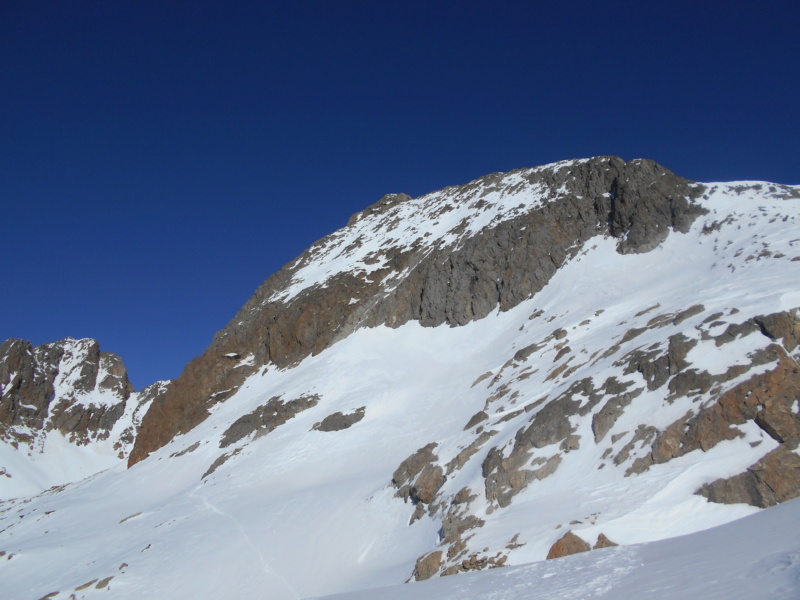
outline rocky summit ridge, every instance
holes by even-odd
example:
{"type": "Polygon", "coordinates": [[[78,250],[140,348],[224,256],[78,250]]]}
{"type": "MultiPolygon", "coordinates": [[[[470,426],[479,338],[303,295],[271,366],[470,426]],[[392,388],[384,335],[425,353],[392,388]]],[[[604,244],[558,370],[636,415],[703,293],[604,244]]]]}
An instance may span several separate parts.
{"type": "Polygon", "coordinates": [[[269,278],[176,381],[133,393],[118,359],[89,340],[69,340],[36,348],[15,339],[0,345],[0,458],[12,460],[7,485],[52,447],[100,450],[112,443],[113,461],[99,461],[43,493],[28,492],[0,504],[0,548],[6,584],[21,597],[78,598],[108,590],[121,599],[157,594],[187,598],[269,593],[272,598],[301,598],[513,565],[678,536],[722,524],[800,495],[800,291],[800,187],[759,182],[699,183],[687,181],[651,161],[598,157],[497,174],[415,198],[400,194],[385,196],[269,278]]]}

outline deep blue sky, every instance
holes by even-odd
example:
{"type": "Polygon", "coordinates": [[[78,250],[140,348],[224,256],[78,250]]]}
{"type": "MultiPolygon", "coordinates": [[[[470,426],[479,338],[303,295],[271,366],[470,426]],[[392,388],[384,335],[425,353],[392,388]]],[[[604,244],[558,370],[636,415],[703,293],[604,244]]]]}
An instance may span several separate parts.
{"type": "Polygon", "coordinates": [[[349,216],[390,191],[418,195],[492,172],[599,154],[653,158],[683,176],[702,181],[757,179],[800,184],[800,6],[795,2],[513,2],[361,1],[276,2],[177,0],[0,0],[0,236],[1,244],[0,339],[19,337],[41,344],[68,336],[98,338],[103,349],[121,354],[137,389],[158,379],[176,377],[187,361],[201,352],[263,280],[320,237],[344,225],[349,216]]]}

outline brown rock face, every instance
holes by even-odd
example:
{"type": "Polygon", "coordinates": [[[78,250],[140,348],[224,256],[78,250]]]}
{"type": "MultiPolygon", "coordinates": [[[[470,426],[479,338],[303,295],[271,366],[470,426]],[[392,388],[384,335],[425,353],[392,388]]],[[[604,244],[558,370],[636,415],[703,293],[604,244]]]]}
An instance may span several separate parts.
{"type": "Polygon", "coordinates": [[[435,463],[439,457],[432,452],[438,444],[432,443],[420,449],[403,461],[393,474],[392,484],[397,490],[395,495],[402,498],[406,501],[410,500],[417,508],[412,519],[412,523],[424,514],[425,506],[433,503],[439,491],[446,481],[443,468],[435,463]]]}
{"type": "MultiPolygon", "coordinates": [[[[800,415],[796,411],[796,403],[800,395],[800,367],[791,354],[800,343],[800,323],[794,310],[756,317],[727,327],[723,333],[714,339],[717,346],[722,346],[742,336],[762,334],[774,342],[765,349],[753,354],[751,366],[733,366],[724,374],[714,376],[688,368],[685,358],[689,349],[697,342],[688,342],[681,333],[670,338],[668,353],[662,355],[637,351],[626,357],[628,364],[626,372],[638,371],[643,374],[651,390],[665,385],[669,392],[668,400],[692,392],[706,393],[714,387],[744,373],[752,366],[775,363],[770,370],[755,375],[719,395],[714,402],[704,408],[691,410],[662,431],[643,427],[616,456],[614,462],[619,465],[626,460],[632,447],[641,442],[652,445],[649,453],[635,460],[627,471],[627,475],[642,473],[654,464],[661,464],[696,450],[707,451],[723,441],[742,437],[738,426],[751,421],[781,445],[743,472],[729,479],[720,479],[701,487],[697,493],[714,502],[729,503],[746,503],[760,507],[766,507],[800,496],[800,458],[794,451],[800,443],[800,415]]],[[[595,422],[603,411],[595,415],[595,422]]]]}
{"type": "Polygon", "coordinates": [[[443,563],[442,559],[443,551],[435,551],[422,556],[417,560],[413,574],[414,580],[419,581],[429,579],[436,574],[443,563]]]}
{"type": "Polygon", "coordinates": [[[793,450],[782,444],[759,461],[740,474],[727,479],[719,479],[700,488],[696,493],[705,497],[710,501],[720,503],[745,503],[761,508],[765,508],[800,496],[800,457],[793,450]]]}
{"type": "Polygon", "coordinates": [[[410,498],[413,500],[414,495],[411,490],[415,487],[416,480],[426,469],[431,469],[434,465],[438,457],[433,451],[437,447],[437,443],[431,443],[419,449],[403,461],[394,472],[392,479],[392,485],[398,489],[396,496],[403,497],[406,501],[410,498]]]}
{"type": "MultiPolygon", "coordinates": [[[[791,410],[793,403],[800,395],[800,367],[780,349],[773,347],[773,356],[778,359],[776,367],[768,372],[757,375],[721,395],[715,404],[695,414],[689,413],[657,435],[650,454],[635,461],[630,472],[641,472],[653,464],[663,463],[697,449],[707,451],[721,441],[740,437],[742,433],[735,427],[751,419],[779,443],[795,446],[800,438],[800,416],[791,410]]],[[[800,495],[800,486],[795,493],[800,495]]]]}
{"type": "Polygon", "coordinates": [[[8,339],[0,345],[0,385],[4,386],[0,400],[0,422],[4,429],[17,425],[21,425],[41,430],[46,416],[50,398],[54,395],[53,383],[57,374],[57,364],[62,354],[57,347],[44,348],[35,355],[34,349],[30,343],[22,340],[8,339]],[[40,364],[42,368],[37,369],[40,364]]]}
{"type": "Polygon", "coordinates": [[[764,316],[754,318],[754,320],[765,335],[775,340],[781,340],[781,344],[787,351],[792,352],[800,342],[800,322],[792,312],[787,311],[764,316]]]}
{"type": "MultiPolygon", "coordinates": [[[[339,232],[317,242],[295,261],[268,279],[225,329],[218,333],[204,354],[190,362],[164,398],[154,403],[145,418],[128,464],[134,464],[181,433],[190,430],[207,417],[209,407],[233,394],[249,374],[269,363],[282,368],[321,351],[360,327],[384,324],[397,326],[414,319],[426,326],[461,325],[490,314],[497,306],[507,311],[541,289],[565,261],[576,253],[584,242],[597,235],[610,234],[619,238],[620,253],[645,252],[659,244],[671,229],[685,231],[704,210],[692,202],[703,190],[649,160],[625,162],[617,157],[602,157],[560,168],[523,171],[528,184],[549,194],[549,202],[451,245],[426,246],[422,237],[408,250],[385,248],[380,253],[385,266],[365,276],[343,271],[332,276],[324,286],[310,286],[287,301],[280,300],[280,292],[288,288],[295,273],[339,242],[339,232]],[[385,287],[387,278],[407,270],[405,279],[385,287]],[[252,355],[252,361],[238,361],[235,357],[252,355]]],[[[504,174],[495,174],[447,191],[455,202],[482,202],[474,190],[490,190],[503,185],[504,174]]],[[[391,220],[396,206],[413,200],[403,195],[390,195],[351,219],[349,227],[358,228],[368,214],[391,220]]]]}
{"type": "Polygon", "coordinates": [[[618,545],[609,539],[605,534],[601,533],[598,537],[596,542],[592,549],[599,549],[617,546],[618,545]]]}
{"type": "Polygon", "coordinates": [[[548,560],[591,550],[590,545],[582,539],[570,531],[569,531],[551,547],[546,558],[548,560]]]}

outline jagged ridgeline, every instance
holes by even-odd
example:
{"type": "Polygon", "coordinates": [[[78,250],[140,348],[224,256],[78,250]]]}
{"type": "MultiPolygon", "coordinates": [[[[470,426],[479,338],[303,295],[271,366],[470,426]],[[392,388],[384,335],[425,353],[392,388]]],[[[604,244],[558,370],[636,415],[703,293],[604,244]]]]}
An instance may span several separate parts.
{"type": "Polygon", "coordinates": [[[688,181],[650,160],[625,161],[616,157],[601,157],[487,176],[465,185],[452,187],[414,199],[402,194],[391,194],[351,218],[347,226],[316,243],[293,262],[268,279],[201,356],[191,362],[166,395],[151,406],[129,459],[133,465],[179,433],[188,431],[206,418],[210,407],[233,394],[247,377],[268,363],[283,368],[318,353],[359,328],[384,324],[395,327],[414,319],[425,326],[460,325],[484,317],[497,308],[509,310],[542,289],[563,263],[578,253],[586,241],[597,235],[610,235],[619,240],[618,253],[650,252],[673,230],[683,232],[705,211],[696,201],[705,187],[688,181]]]}
{"type": "Polygon", "coordinates": [[[0,440],[15,445],[42,446],[45,432],[57,431],[72,443],[82,447],[110,439],[118,458],[126,458],[135,438],[141,418],[155,397],[163,395],[169,382],[157,382],[136,393],[121,359],[115,353],[101,352],[98,341],[89,339],[68,339],[35,347],[25,340],[9,339],[0,345],[0,440]]]}
{"type": "Polygon", "coordinates": [[[2,484],[10,484],[14,494],[33,494],[53,485],[61,485],[90,475],[128,458],[143,416],[155,398],[165,393],[170,382],[157,382],[136,393],[122,361],[116,354],[101,351],[98,341],[89,339],[68,339],[35,347],[26,340],[8,339],[0,345],[0,471],[7,479],[0,479],[0,497],[8,496],[2,484]],[[19,462],[19,456],[28,456],[30,460],[19,462]]]}

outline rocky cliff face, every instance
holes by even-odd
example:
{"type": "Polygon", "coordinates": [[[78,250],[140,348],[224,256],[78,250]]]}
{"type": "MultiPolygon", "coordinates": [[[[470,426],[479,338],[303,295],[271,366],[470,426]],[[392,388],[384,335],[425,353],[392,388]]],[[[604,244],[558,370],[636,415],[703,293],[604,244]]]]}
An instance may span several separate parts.
{"type": "Polygon", "coordinates": [[[201,356],[191,362],[164,398],[155,402],[145,417],[129,462],[133,465],[180,433],[187,432],[207,417],[210,406],[234,394],[246,377],[267,364],[283,368],[321,351],[361,327],[385,324],[395,327],[414,319],[426,326],[461,325],[486,316],[497,307],[507,311],[540,290],[564,262],[575,255],[587,240],[602,234],[618,238],[618,253],[641,253],[654,249],[673,230],[684,232],[704,210],[695,201],[704,188],[681,178],[650,160],[625,161],[612,156],[486,176],[468,184],[447,189],[415,199],[402,194],[388,196],[350,219],[348,226],[316,243],[296,260],[268,279],[201,356]]]}

